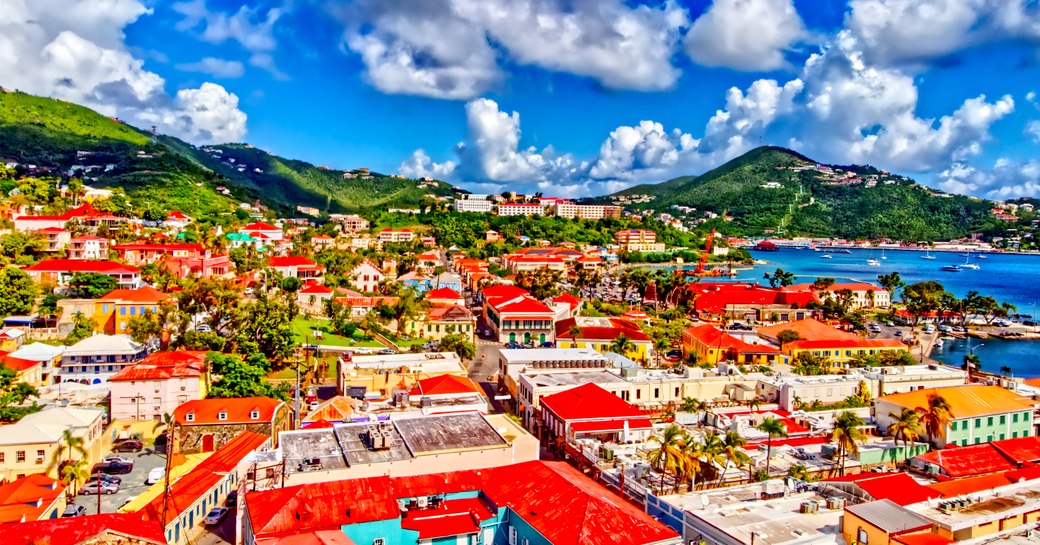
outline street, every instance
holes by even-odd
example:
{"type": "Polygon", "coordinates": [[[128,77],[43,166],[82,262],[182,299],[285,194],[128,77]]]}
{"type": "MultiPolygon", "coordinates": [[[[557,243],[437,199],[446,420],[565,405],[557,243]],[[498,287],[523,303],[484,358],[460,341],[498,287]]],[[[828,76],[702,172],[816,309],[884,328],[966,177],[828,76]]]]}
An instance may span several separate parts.
{"type": "MultiPolygon", "coordinates": [[[[130,459],[135,463],[133,469],[129,474],[115,476],[122,479],[117,493],[109,495],[101,495],[101,513],[115,513],[121,506],[146,490],[150,485],[144,484],[148,474],[155,467],[165,467],[166,461],[165,453],[155,453],[151,447],[147,447],[138,453],[112,453],[115,455],[130,459]]],[[[88,514],[97,514],[98,498],[94,496],[76,495],[73,504],[86,506],[88,514]]]]}

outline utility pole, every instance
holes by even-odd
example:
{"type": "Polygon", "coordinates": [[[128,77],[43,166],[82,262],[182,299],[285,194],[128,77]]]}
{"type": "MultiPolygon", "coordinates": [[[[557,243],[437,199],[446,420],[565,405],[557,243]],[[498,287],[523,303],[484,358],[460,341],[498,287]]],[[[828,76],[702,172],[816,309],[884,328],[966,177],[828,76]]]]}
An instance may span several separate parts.
{"type": "Polygon", "coordinates": [[[101,476],[102,472],[99,470],[97,474],[97,494],[96,492],[97,500],[97,514],[100,515],[101,513],[101,496],[102,480],[101,476]]]}

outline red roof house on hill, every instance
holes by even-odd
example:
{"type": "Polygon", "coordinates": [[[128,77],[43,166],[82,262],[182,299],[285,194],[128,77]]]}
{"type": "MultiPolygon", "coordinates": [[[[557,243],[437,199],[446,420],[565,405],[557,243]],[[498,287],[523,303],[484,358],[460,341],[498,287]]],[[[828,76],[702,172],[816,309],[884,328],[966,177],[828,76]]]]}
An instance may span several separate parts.
{"type": "Polygon", "coordinates": [[[240,431],[250,430],[261,432],[277,446],[277,433],[290,429],[289,407],[282,401],[264,397],[251,397],[249,398],[212,398],[192,400],[182,404],[172,414],[182,433],[178,433],[174,451],[180,453],[210,452],[221,447],[225,441],[240,431]],[[219,433],[214,433],[213,426],[219,426],[223,428],[219,433]]]}
{"type": "Polygon", "coordinates": [[[278,272],[284,277],[292,277],[307,281],[311,281],[319,283],[324,279],[324,267],[305,257],[301,256],[274,256],[269,258],[268,263],[268,267],[278,272]]]}
{"type": "Polygon", "coordinates": [[[66,502],[61,501],[66,489],[66,484],[43,474],[30,474],[7,483],[0,486],[0,524],[26,522],[60,517],[66,502]]]}
{"type": "Polygon", "coordinates": [[[818,298],[810,291],[792,291],[761,286],[755,284],[716,282],[687,286],[694,297],[694,310],[703,318],[713,319],[723,316],[741,318],[753,313],[759,321],[774,321],[774,313],[780,321],[786,321],[800,319],[814,315],[813,311],[806,309],[810,303],[818,302],[818,298]]]}
{"type": "Polygon", "coordinates": [[[485,288],[482,292],[484,301],[483,314],[486,323],[490,325],[499,342],[531,343],[539,345],[554,341],[554,330],[555,312],[543,303],[535,299],[524,289],[513,285],[498,285],[485,288]]]}
{"type": "Polygon", "coordinates": [[[494,543],[548,542],[557,545],[609,544],[613,545],[678,544],[681,540],[676,533],[563,462],[533,461],[499,468],[394,478],[384,476],[303,485],[246,494],[246,528],[254,533],[245,540],[255,539],[258,545],[285,544],[290,536],[308,536],[319,532],[340,531],[355,543],[371,542],[370,525],[358,525],[380,521],[387,543],[454,537],[470,542],[483,532],[482,527],[492,529],[494,543]],[[521,519],[524,524],[490,524],[502,508],[507,519],[521,519]],[[464,496],[444,499],[444,495],[459,495],[464,496]]]}

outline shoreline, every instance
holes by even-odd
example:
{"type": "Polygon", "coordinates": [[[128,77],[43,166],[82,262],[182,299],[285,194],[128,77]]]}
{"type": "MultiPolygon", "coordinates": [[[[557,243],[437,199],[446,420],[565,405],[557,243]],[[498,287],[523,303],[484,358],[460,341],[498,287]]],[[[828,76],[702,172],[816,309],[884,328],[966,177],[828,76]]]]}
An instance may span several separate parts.
{"type": "MultiPolygon", "coordinates": [[[[890,246],[866,246],[830,244],[811,246],[807,244],[777,244],[777,249],[804,250],[810,250],[821,249],[819,251],[836,249],[847,250],[880,251],[878,250],[891,251],[924,252],[941,253],[960,253],[1008,255],[1040,256],[1040,251],[1032,251],[989,249],[984,250],[976,248],[970,250],[966,248],[929,248],[890,246]]],[[[748,251],[756,251],[769,254],[772,250],[758,250],[753,246],[737,246],[748,251]]]]}

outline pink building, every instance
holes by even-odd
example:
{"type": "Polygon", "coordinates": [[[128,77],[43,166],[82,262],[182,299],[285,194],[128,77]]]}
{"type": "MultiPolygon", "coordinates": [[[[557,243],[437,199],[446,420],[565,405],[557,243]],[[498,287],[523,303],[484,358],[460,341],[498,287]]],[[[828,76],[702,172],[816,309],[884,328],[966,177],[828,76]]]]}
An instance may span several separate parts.
{"type": "Polygon", "coordinates": [[[205,364],[206,351],[154,352],[136,364],[125,368],[108,379],[111,386],[111,419],[116,420],[160,420],[163,414],[172,414],[178,406],[189,401],[202,399],[207,395],[205,364]]]}

